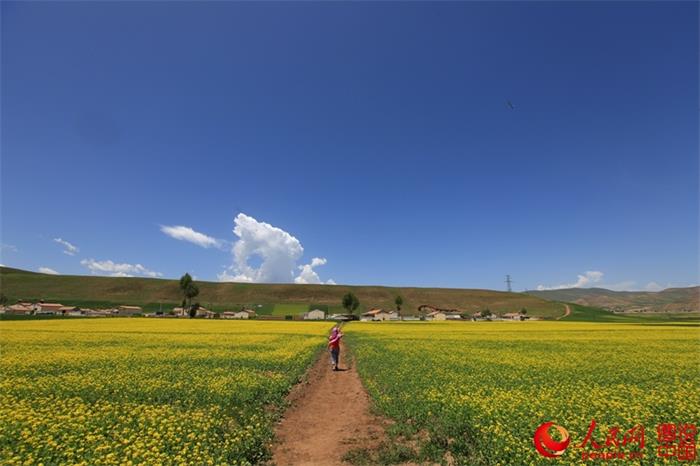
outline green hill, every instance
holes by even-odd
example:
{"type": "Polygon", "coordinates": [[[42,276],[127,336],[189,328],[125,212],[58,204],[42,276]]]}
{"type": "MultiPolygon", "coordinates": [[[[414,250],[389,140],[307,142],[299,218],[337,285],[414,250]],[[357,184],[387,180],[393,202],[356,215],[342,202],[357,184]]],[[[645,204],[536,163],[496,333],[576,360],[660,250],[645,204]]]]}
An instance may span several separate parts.
{"type": "Polygon", "coordinates": [[[671,288],[656,292],[642,292],[616,291],[600,288],[576,288],[556,290],[528,291],[526,293],[548,300],[574,303],[586,306],[592,306],[612,311],[636,312],[667,312],[674,313],[681,312],[700,312],[700,286],[684,288],[671,288]]]}
{"type": "MultiPolygon", "coordinates": [[[[232,309],[245,305],[255,305],[260,314],[284,314],[288,312],[302,312],[310,306],[326,306],[330,312],[341,312],[340,302],[342,295],[349,291],[356,294],[361,303],[360,310],[366,310],[374,307],[393,308],[395,295],[401,295],[404,301],[403,310],[406,314],[415,314],[419,305],[428,305],[440,308],[473,312],[487,308],[496,313],[515,312],[524,307],[531,316],[554,318],[564,314],[564,306],[559,303],[547,301],[538,297],[522,293],[512,293],[484,290],[401,287],[327,285],[266,284],[199,282],[200,291],[199,304],[217,311],[232,309]]],[[[53,301],[86,307],[104,307],[124,304],[139,305],[150,311],[158,310],[162,304],[164,311],[180,304],[181,299],[177,280],[138,278],[56,275],[48,275],[4,267],[0,267],[0,288],[11,303],[19,299],[53,301]]]]}

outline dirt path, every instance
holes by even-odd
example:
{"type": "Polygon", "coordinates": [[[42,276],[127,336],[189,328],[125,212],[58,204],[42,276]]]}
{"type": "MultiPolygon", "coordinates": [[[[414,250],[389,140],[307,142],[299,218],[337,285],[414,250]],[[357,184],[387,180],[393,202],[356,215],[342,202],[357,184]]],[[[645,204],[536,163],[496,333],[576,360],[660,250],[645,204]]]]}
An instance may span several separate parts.
{"type": "Polygon", "coordinates": [[[569,305],[565,304],[565,314],[562,316],[556,318],[556,320],[560,320],[570,315],[571,314],[571,310],[569,305]]]}
{"type": "Polygon", "coordinates": [[[300,465],[317,465],[326,466],[343,465],[342,456],[351,449],[358,447],[366,447],[378,444],[384,437],[383,421],[369,413],[370,401],[353,364],[349,368],[345,345],[341,345],[341,368],[347,370],[332,372],[328,353],[324,352],[309,371],[306,381],[302,382],[293,389],[288,398],[291,404],[276,430],[276,442],[273,448],[273,461],[277,466],[300,465]]]}

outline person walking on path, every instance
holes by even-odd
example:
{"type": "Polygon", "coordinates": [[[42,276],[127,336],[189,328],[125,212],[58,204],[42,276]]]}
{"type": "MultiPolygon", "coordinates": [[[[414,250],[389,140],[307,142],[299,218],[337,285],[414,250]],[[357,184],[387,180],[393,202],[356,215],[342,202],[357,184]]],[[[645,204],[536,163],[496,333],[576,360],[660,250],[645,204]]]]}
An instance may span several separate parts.
{"type": "Polygon", "coordinates": [[[328,347],[330,351],[331,358],[331,362],[334,372],[338,370],[340,347],[340,341],[343,335],[338,326],[335,326],[332,330],[331,334],[329,337],[328,347]]]}

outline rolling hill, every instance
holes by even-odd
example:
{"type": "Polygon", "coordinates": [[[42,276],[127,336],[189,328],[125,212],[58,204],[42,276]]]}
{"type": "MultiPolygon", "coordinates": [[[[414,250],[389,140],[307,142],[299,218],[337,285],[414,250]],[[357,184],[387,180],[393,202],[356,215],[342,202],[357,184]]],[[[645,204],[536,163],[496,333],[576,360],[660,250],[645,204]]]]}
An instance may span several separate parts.
{"type": "Polygon", "coordinates": [[[616,291],[600,288],[574,288],[557,290],[527,291],[528,294],[552,301],[561,301],[596,307],[617,312],[677,312],[700,311],[700,286],[684,288],[671,288],[656,292],[640,292],[616,291]]]}
{"type": "MultiPolygon", "coordinates": [[[[283,309],[297,309],[299,313],[310,305],[324,305],[332,312],[341,312],[340,299],[349,290],[360,299],[360,310],[366,310],[374,307],[393,308],[395,295],[401,295],[404,301],[403,310],[406,314],[416,314],[418,306],[425,304],[440,308],[474,312],[486,308],[498,313],[516,312],[525,307],[529,315],[550,318],[564,315],[564,305],[532,295],[485,290],[401,287],[327,285],[267,284],[198,282],[200,289],[199,302],[204,306],[217,311],[236,308],[242,305],[257,305],[260,313],[280,313],[274,309],[277,304],[283,309]]],[[[0,266],[0,289],[11,303],[19,299],[56,301],[66,304],[87,307],[102,307],[126,304],[139,305],[150,311],[158,310],[162,304],[164,311],[180,304],[181,299],[177,280],[147,278],[52,275],[31,272],[0,266]]]]}

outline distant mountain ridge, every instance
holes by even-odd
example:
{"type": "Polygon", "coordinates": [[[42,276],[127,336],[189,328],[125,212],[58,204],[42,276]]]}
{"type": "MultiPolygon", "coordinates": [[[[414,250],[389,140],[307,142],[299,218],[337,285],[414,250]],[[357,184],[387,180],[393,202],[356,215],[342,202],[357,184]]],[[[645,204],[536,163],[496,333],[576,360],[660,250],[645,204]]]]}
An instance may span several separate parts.
{"type": "Polygon", "coordinates": [[[602,288],[574,288],[555,290],[531,290],[526,293],[548,300],[567,302],[602,308],[607,310],[619,312],[677,312],[700,311],[700,286],[683,288],[669,288],[658,292],[638,291],[615,291],[602,288]]]}
{"type": "MultiPolygon", "coordinates": [[[[403,299],[402,312],[407,315],[418,313],[419,306],[428,305],[438,308],[475,312],[487,308],[496,313],[516,312],[525,307],[529,315],[547,318],[558,318],[566,312],[564,305],[527,294],[488,290],[435,288],[333,285],[264,284],[209,282],[196,280],[201,292],[196,299],[205,307],[217,311],[237,309],[244,305],[256,305],[255,310],[271,309],[269,305],[298,305],[298,309],[308,310],[308,306],[322,305],[331,312],[343,312],[340,301],[344,293],[352,292],[360,299],[360,311],[367,311],[373,308],[393,309],[395,297],[399,294],[403,299]]],[[[149,311],[168,310],[175,306],[179,306],[182,299],[177,280],[156,278],[61,275],[51,275],[0,266],[0,288],[11,303],[18,299],[35,301],[40,299],[85,307],[103,307],[126,304],[138,305],[149,311]]]]}

